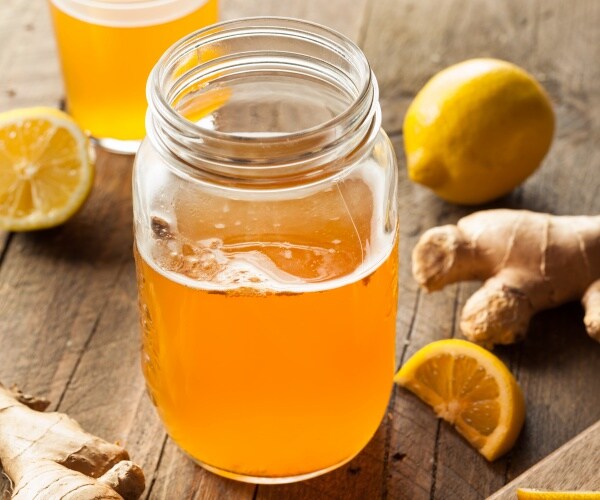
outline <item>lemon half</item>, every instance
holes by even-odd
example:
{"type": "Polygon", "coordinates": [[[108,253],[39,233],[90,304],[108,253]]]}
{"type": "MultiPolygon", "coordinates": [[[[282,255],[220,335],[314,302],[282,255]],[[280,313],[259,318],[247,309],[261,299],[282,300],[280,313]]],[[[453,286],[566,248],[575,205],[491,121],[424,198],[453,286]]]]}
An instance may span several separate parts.
{"type": "Polygon", "coordinates": [[[66,221],[82,206],[90,191],[93,183],[94,170],[90,155],[88,139],[72,118],[60,111],[52,108],[36,107],[8,111],[0,114],[0,229],[15,231],[26,231],[53,227],[66,221]]]}

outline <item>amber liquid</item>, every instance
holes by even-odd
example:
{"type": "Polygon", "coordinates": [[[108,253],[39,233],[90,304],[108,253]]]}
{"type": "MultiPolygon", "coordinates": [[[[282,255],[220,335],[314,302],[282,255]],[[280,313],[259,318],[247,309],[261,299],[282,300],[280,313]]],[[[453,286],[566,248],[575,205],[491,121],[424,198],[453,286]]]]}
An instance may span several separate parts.
{"type": "Polygon", "coordinates": [[[198,9],[175,20],[148,26],[119,27],[96,24],[92,20],[74,17],[64,12],[50,0],[51,9],[66,90],[68,111],[81,126],[97,138],[109,138],[123,140],[139,140],[145,136],[144,118],[147,105],[145,92],[147,79],[151,70],[166,49],[179,39],[194,31],[217,21],[218,11],[218,0],[209,0],[198,9]]]}
{"type": "MultiPolygon", "coordinates": [[[[394,367],[394,346],[398,259],[396,244],[375,270],[356,279],[338,280],[302,294],[302,285],[294,285],[289,292],[245,287],[224,290],[208,289],[180,280],[150,264],[136,251],[143,335],[143,368],[149,390],[170,435],[181,448],[198,461],[232,477],[269,478],[308,476],[340,465],[357,454],[374,434],[384,414],[390,393],[394,367]]],[[[285,248],[293,254],[296,275],[311,275],[310,259],[305,258],[311,248],[285,248]]],[[[277,262],[272,246],[263,250],[277,262]]]]}

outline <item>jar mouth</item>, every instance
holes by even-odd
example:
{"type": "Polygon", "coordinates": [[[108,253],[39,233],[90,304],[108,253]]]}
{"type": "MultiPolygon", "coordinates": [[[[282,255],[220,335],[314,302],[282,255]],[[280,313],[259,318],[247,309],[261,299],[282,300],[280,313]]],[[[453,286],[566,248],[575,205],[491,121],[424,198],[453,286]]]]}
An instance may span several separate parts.
{"type": "MultiPolygon", "coordinates": [[[[293,165],[321,164],[348,154],[363,142],[379,116],[377,84],[364,54],[352,41],[332,29],[311,22],[279,17],[257,17],[219,23],[191,34],[179,41],[166,52],[151,73],[147,88],[149,107],[147,118],[147,134],[159,149],[166,150],[189,166],[220,164],[241,175],[240,168],[250,166],[264,170],[293,165]]],[[[221,168],[220,175],[228,174],[221,168]]]]}

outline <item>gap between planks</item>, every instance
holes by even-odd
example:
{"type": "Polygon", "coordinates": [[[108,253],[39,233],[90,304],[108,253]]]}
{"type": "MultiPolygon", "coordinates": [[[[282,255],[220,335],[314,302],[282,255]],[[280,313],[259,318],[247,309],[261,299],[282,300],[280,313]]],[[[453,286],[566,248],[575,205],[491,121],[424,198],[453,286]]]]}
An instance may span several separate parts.
{"type": "MultiPolygon", "coordinates": [[[[439,457],[439,452],[440,438],[442,426],[442,420],[438,418],[434,443],[432,462],[432,471],[431,473],[432,477],[430,493],[430,500],[435,500],[435,496],[437,483],[438,461],[439,457]]],[[[460,306],[460,282],[455,287],[455,292],[453,310],[451,336],[450,338],[456,338],[458,310],[460,306]]]]}
{"type": "Polygon", "coordinates": [[[2,235],[2,245],[0,251],[0,267],[1,267],[4,261],[8,251],[10,245],[15,233],[11,232],[7,232],[2,235]]]}
{"type": "MultiPolygon", "coordinates": [[[[391,436],[393,428],[391,419],[386,418],[386,427],[384,447],[383,468],[382,483],[381,487],[382,495],[382,500],[386,500],[388,496],[388,469],[391,444],[391,436]]],[[[420,287],[417,291],[407,334],[403,341],[402,349],[398,369],[403,365],[413,332],[419,306],[422,294],[420,287]]],[[[392,388],[392,392],[386,413],[386,417],[389,413],[393,413],[393,409],[396,402],[397,389],[394,383],[392,388]]]]}

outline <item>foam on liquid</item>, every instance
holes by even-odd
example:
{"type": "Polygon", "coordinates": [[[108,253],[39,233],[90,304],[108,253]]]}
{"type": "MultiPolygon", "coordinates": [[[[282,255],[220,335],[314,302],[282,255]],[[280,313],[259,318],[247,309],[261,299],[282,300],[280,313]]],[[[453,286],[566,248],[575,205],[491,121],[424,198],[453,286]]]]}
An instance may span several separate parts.
{"type": "Polygon", "coordinates": [[[50,0],[57,8],[70,16],[88,23],[106,26],[123,28],[149,26],[166,23],[183,17],[197,10],[209,0],[105,0],[101,1],[93,0],[50,0]]]}
{"type": "Polygon", "coordinates": [[[300,293],[321,291],[339,287],[358,281],[374,272],[389,256],[394,244],[394,234],[384,232],[384,218],[382,198],[384,194],[383,172],[379,166],[362,164],[360,177],[370,189],[375,200],[368,246],[360,264],[347,272],[352,257],[337,249],[340,240],[332,240],[329,248],[302,245],[282,242],[225,244],[219,237],[196,241],[187,240],[176,232],[176,222],[159,219],[153,223],[154,237],[145,241],[138,241],[138,250],[144,260],[157,272],[170,280],[191,288],[223,292],[243,288],[246,294],[251,290],[259,295],[274,292],[300,293]],[[288,259],[292,265],[295,260],[310,259],[313,275],[308,278],[286,272],[264,253],[277,254],[277,260],[288,259]]]}

